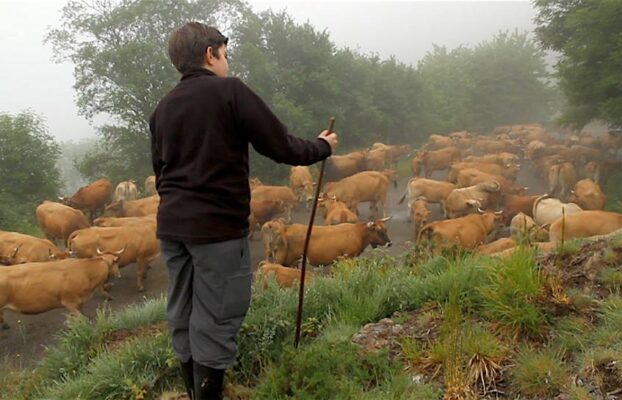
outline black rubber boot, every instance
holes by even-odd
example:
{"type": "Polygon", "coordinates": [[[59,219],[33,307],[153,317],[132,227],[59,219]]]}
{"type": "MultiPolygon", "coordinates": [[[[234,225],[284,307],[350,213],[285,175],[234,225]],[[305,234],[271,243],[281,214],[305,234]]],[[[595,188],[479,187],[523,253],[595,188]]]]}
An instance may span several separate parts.
{"type": "Polygon", "coordinates": [[[193,363],[194,370],[194,393],[195,395],[194,400],[222,400],[223,398],[224,379],[225,371],[224,369],[214,369],[195,362],[193,363]]]}
{"type": "Polygon", "coordinates": [[[194,393],[194,383],[193,360],[191,359],[187,362],[181,362],[181,368],[183,381],[190,400],[195,400],[194,393]]]}

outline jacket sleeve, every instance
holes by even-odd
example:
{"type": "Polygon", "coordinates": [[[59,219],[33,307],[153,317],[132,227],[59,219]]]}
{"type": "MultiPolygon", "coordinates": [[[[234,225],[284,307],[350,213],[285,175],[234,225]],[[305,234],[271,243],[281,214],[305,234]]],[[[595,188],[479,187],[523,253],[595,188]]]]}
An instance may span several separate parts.
{"type": "Polygon", "coordinates": [[[150,118],[149,122],[149,126],[151,143],[151,149],[152,165],[153,169],[156,179],[156,187],[159,180],[160,175],[163,164],[160,157],[160,153],[157,147],[156,138],[155,114],[155,110],[150,118]]]}
{"type": "Polygon", "coordinates": [[[331,147],[324,139],[307,140],[290,135],[286,127],[269,108],[262,99],[240,80],[236,78],[232,78],[234,89],[234,102],[233,106],[237,129],[241,130],[257,152],[277,162],[292,165],[310,165],[331,156],[331,147]]]}

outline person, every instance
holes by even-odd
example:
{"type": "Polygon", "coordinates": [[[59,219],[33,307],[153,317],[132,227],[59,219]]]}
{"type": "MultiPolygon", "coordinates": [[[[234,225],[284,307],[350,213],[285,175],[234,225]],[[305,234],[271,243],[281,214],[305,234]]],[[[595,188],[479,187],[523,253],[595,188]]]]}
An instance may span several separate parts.
{"type": "Polygon", "coordinates": [[[198,22],[190,22],[170,34],[168,52],[172,63],[182,76],[177,85],[160,100],[149,121],[152,160],[160,202],[157,217],[157,236],[161,241],[161,252],[169,273],[167,316],[172,338],[172,346],[181,363],[184,383],[191,399],[222,399],[225,370],[235,365],[237,348],[235,339],[249,307],[251,294],[251,267],[247,236],[250,199],[248,149],[250,143],[257,152],[277,162],[292,165],[309,165],[329,157],[338,143],[337,134],[324,131],[313,141],[292,136],[261,98],[239,79],[228,76],[227,38],[215,28],[198,22]]]}

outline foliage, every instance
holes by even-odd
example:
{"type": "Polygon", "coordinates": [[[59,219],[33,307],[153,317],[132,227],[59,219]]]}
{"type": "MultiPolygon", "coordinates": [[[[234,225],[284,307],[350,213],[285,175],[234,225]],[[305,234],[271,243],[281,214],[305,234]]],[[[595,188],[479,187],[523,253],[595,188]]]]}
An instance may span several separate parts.
{"type": "MultiPolygon", "coordinates": [[[[63,186],[60,194],[70,195],[74,193],[81,187],[89,183],[80,173],[77,167],[78,162],[90,151],[96,146],[96,138],[89,138],[76,141],[67,140],[61,143],[61,155],[57,163],[62,178],[63,186]]],[[[99,178],[100,174],[94,174],[99,178]]]]}
{"type": "Polygon", "coordinates": [[[34,223],[34,208],[45,199],[54,199],[58,194],[60,176],[56,163],[60,153],[59,146],[48,133],[42,117],[30,111],[24,111],[15,115],[0,113],[0,202],[0,229],[32,232],[34,223]]]}
{"type": "Polygon", "coordinates": [[[556,69],[560,86],[567,100],[563,114],[562,121],[581,128],[589,122],[596,119],[604,121],[615,127],[622,127],[622,93],[620,89],[622,82],[622,74],[619,67],[622,62],[622,27],[619,23],[622,12],[622,4],[618,1],[583,0],[537,0],[533,2],[538,11],[536,22],[538,26],[536,30],[538,38],[545,48],[561,53],[556,69]]]}
{"type": "Polygon", "coordinates": [[[429,127],[431,131],[450,132],[464,129],[481,132],[490,130],[497,125],[520,123],[531,121],[545,122],[553,109],[554,91],[548,83],[543,53],[526,33],[510,32],[500,32],[489,41],[482,42],[474,48],[459,47],[452,50],[437,46],[423,58],[418,68],[421,74],[429,107],[428,112],[434,125],[429,127]]]}
{"type": "MultiPolygon", "coordinates": [[[[85,156],[78,166],[83,176],[93,179],[103,172],[114,181],[132,178],[141,182],[150,172],[147,119],[160,98],[173,87],[178,76],[165,54],[167,39],[172,29],[192,19],[215,25],[232,37],[230,47],[231,72],[242,79],[260,95],[295,135],[313,139],[325,127],[329,116],[336,116],[342,151],[367,146],[374,142],[421,144],[430,133],[466,129],[488,129],[497,124],[542,120],[548,116],[551,90],[544,80],[543,57],[526,35],[502,33],[472,49],[461,48],[449,51],[438,47],[416,67],[404,64],[393,57],[383,60],[376,54],[360,54],[348,48],[338,49],[326,31],[319,31],[308,23],[298,24],[286,13],[265,12],[255,15],[244,3],[234,0],[219,2],[211,0],[169,2],[165,0],[70,1],[63,10],[62,27],[51,30],[47,37],[59,60],[71,59],[75,65],[76,90],[80,112],[89,118],[99,114],[109,114],[115,121],[99,128],[100,145],[85,156]]],[[[283,180],[287,175],[287,169],[251,152],[251,174],[276,181],[283,180]]]]}

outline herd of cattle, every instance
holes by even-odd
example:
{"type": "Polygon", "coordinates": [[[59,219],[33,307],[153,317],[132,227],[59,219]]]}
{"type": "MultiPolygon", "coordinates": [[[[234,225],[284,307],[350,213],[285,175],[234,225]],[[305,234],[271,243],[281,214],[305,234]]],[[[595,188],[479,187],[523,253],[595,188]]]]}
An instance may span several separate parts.
{"type": "MultiPolygon", "coordinates": [[[[368,149],[330,157],[326,164],[326,182],[317,205],[325,223],[314,227],[308,251],[310,265],[329,265],[339,258],[359,256],[365,248],[392,245],[387,230],[387,196],[391,185],[397,187],[396,165],[399,158],[411,157],[412,176],[399,203],[407,199],[408,215],[413,224],[412,241],[430,244],[434,249],[457,246],[495,255],[509,254],[519,243],[534,246],[546,251],[555,247],[560,240],[610,233],[622,227],[622,214],[603,211],[606,198],[600,186],[608,163],[622,146],[622,138],[612,135],[597,137],[585,133],[561,136],[550,133],[539,124],[497,127],[491,135],[475,135],[466,131],[431,136],[421,150],[412,152],[410,145],[388,145],[376,143],[368,149]],[[528,163],[535,176],[542,176],[548,183],[548,194],[526,196],[527,188],[515,183],[522,164],[528,163]],[[371,220],[362,222],[358,208],[361,203],[369,203],[371,220]],[[439,204],[443,218],[431,222],[430,204],[439,204]],[[431,180],[433,172],[447,171],[446,181],[431,180]]],[[[37,222],[47,240],[19,233],[0,231],[0,264],[7,265],[0,268],[0,325],[5,326],[2,316],[2,309],[34,314],[61,307],[79,314],[81,306],[97,288],[109,299],[109,277],[118,276],[120,267],[137,263],[137,288],[142,291],[149,263],[160,255],[160,246],[155,234],[159,198],[155,189],[155,177],[146,178],[141,197],[134,181],[120,182],[115,191],[110,180],[101,179],[56,202],[44,201],[35,211],[37,222]]],[[[291,223],[291,211],[297,207],[310,208],[315,192],[315,181],[309,167],[291,167],[289,187],[265,185],[255,178],[250,180],[251,194],[250,239],[259,226],[265,257],[258,269],[264,283],[273,275],[280,286],[291,286],[300,275],[296,267],[301,261],[307,226],[291,223]]]]}

